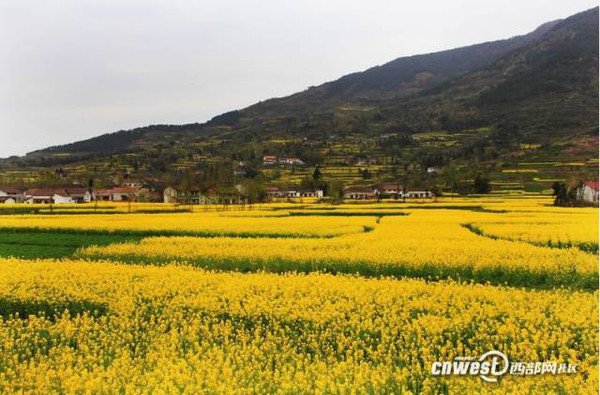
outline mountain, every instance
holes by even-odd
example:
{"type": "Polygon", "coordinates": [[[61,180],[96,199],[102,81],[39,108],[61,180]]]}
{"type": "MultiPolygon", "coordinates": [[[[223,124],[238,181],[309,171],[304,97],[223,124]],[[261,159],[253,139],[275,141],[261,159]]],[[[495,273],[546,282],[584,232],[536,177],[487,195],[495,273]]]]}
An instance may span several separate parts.
{"type": "MultiPolygon", "coordinates": [[[[409,96],[490,64],[510,51],[528,44],[551,30],[560,21],[552,21],[544,24],[531,33],[507,39],[474,45],[435,53],[398,58],[383,65],[374,67],[365,71],[347,75],[338,79],[287,97],[267,100],[242,110],[243,117],[273,117],[306,115],[316,111],[323,112],[349,102],[362,103],[409,96]]],[[[156,125],[108,134],[82,141],[38,151],[34,153],[55,152],[116,152],[130,148],[135,141],[148,134],[176,131],[201,131],[202,127],[196,124],[178,126],[164,125],[156,125]]],[[[211,119],[206,126],[237,124],[240,117],[236,110],[211,119]]]]}
{"type": "MultiPolygon", "coordinates": [[[[173,125],[156,125],[102,135],[95,138],[33,152],[23,157],[0,161],[0,178],[2,169],[46,169],[58,166],[72,166],[97,175],[112,169],[124,167],[145,177],[159,177],[187,168],[202,173],[209,164],[242,161],[260,172],[262,154],[270,153],[300,157],[310,165],[351,167],[369,157],[367,162],[389,166],[379,170],[378,178],[387,179],[398,176],[393,167],[405,167],[417,163],[423,166],[462,166],[469,169],[484,169],[504,180],[502,166],[564,158],[566,163],[597,159],[598,109],[598,7],[561,20],[548,22],[529,34],[435,53],[405,57],[281,98],[269,99],[246,108],[222,114],[203,124],[173,125]]],[[[278,181],[277,175],[265,170],[263,174],[268,182],[278,181]]],[[[289,181],[293,176],[287,173],[279,176],[289,181]]],[[[550,175],[567,177],[565,171],[550,175]]]]}
{"type": "Polygon", "coordinates": [[[445,123],[433,121],[429,128],[450,128],[468,124],[508,126],[514,130],[536,135],[568,134],[597,127],[598,104],[598,10],[597,8],[556,23],[551,29],[531,42],[512,51],[487,66],[466,74],[424,95],[417,95],[389,106],[391,113],[402,119],[407,113],[429,115],[430,119],[443,118],[445,123]]]}
{"type": "Polygon", "coordinates": [[[365,71],[346,75],[337,80],[313,87],[303,92],[284,98],[270,100],[251,107],[245,110],[255,114],[271,111],[279,113],[283,110],[296,115],[300,111],[325,110],[334,106],[349,102],[366,103],[409,96],[435,86],[471,71],[485,67],[509,52],[528,44],[551,30],[559,21],[545,23],[534,31],[528,34],[508,39],[490,42],[434,53],[399,58],[380,66],[373,67],[365,71]]]}

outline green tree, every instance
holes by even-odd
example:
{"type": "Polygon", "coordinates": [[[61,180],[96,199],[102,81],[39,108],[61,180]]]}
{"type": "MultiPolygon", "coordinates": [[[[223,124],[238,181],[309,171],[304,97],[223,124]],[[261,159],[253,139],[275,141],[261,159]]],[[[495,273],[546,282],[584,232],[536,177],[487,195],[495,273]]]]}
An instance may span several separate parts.
{"type": "Polygon", "coordinates": [[[478,194],[487,194],[491,192],[491,186],[490,182],[488,178],[483,176],[479,173],[478,172],[474,179],[473,188],[474,192],[478,194]]]}
{"type": "Polygon", "coordinates": [[[322,178],[322,174],[318,166],[316,167],[315,168],[312,176],[313,178],[313,180],[317,181],[321,179],[322,178]]]}
{"type": "Polygon", "coordinates": [[[361,174],[363,179],[366,180],[370,179],[372,175],[368,168],[364,168],[366,169],[363,169],[361,174]]]}
{"type": "Polygon", "coordinates": [[[568,204],[569,199],[568,198],[568,194],[566,186],[564,183],[555,182],[552,186],[553,192],[553,196],[555,197],[554,204],[556,206],[567,206],[568,204]]]}
{"type": "Polygon", "coordinates": [[[333,203],[339,203],[343,202],[344,196],[344,192],[345,188],[344,184],[340,181],[333,181],[329,183],[328,189],[329,195],[333,203]]]}

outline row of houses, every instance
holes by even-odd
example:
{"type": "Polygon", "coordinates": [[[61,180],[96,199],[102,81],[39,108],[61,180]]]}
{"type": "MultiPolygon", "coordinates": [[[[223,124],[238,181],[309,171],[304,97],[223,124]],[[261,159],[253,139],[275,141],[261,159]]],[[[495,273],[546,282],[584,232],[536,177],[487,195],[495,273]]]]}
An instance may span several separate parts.
{"type": "Polygon", "coordinates": [[[21,190],[16,188],[4,187],[0,187],[0,203],[10,204],[13,203],[28,203],[33,204],[38,203],[43,204],[54,203],[58,204],[79,203],[85,203],[92,201],[92,195],[88,189],[81,187],[51,188],[33,188],[25,190],[21,190]]]}
{"type": "Polygon", "coordinates": [[[410,199],[430,199],[435,197],[435,195],[432,191],[426,190],[406,190],[402,185],[396,184],[384,184],[380,187],[370,186],[352,186],[345,189],[344,194],[344,199],[363,200],[376,199],[380,197],[407,198],[410,199]]]}
{"type": "Polygon", "coordinates": [[[295,157],[291,157],[279,158],[275,155],[264,155],[263,158],[263,166],[274,166],[278,164],[281,165],[291,165],[302,166],[306,163],[299,158],[295,157]]]}
{"type": "MultiPolygon", "coordinates": [[[[241,199],[240,190],[236,190],[231,196],[225,196],[217,194],[215,190],[209,189],[203,193],[198,186],[193,186],[185,189],[175,186],[168,186],[163,193],[163,201],[166,203],[193,204],[207,204],[221,202],[225,200],[233,203],[241,199]]],[[[344,195],[345,199],[361,200],[376,199],[380,197],[389,197],[419,199],[427,199],[436,197],[433,192],[426,190],[413,190],[405,191],[402,186],[394,184],[386,184],[378,188],[371,186],[357,186],[346,188],[344,195]]],[[[293,187],[286,189],[281,189],[275,186],[267,186],[265,189],[265,196],[268,200],[279,198],[321,198],[325,197],[325,192],[321,189],[304,189],[293,187]]]]}
{"type": "Polygon", "coordinates": [[[285,190],[280,190],[279,188],[271,186],[272,187],[266,187],[266,196],[269,198],[324,198],[324,191],[320,189],[312,190],[302,190],[294,188],[289,189],[285,190]]]}
{"type": "Polygon", "coordinates": [[[152,192],[141,187],[123,186],[103,189],[90,189],[82,187],[37,188],[32,188],[25,190],[9,187],[0,187],[0,203],[10,204],[15,203],[40,204],[63,204],[88,203],[94,200],[109,201],[139,201],[141,196],[145,196],[146,200],[152,197],[152,192]]]}
{"type": "Polygon", "coordinates": [[[199,186],[194,186],[184,189],[177,186],[167,186],[163,192],[163,203],[176,203],[189,205],[202,204],[207,204],[217,202],[217,194],[215,190],[209,189],[202,194],[201,190],[199,186]]]}
{"type": "MultiPolygon", "coordinates": [[[[344,198],[357,200],[368,199],[376,199],[380,197],[413,198],[434,198],[435,194],[431,191],[425,190],[413,190],[405,191],[401,185],[393,184],[385,184],[380,187],[366,186],[352,186],[345,189],[344,198]]],[[[269,198],[302,198],[306,197],[319,198],[324,198],[324,191],[319,189],[315,190],[303,190],[296,188],[292,188],[285,190],[281,190],[276,187],[272,186],[266,188],[266,196],[269,198]]]]}
{"type": "MultiPolygon", "coordinates": [[[[217,193],[214,189],[210,188],[206,191],[202,192],[199,186],[194,186],[184,189],[177,186],[169,186],[164,189],[163,196],[164,203],[195,204],[228,203],[238,203],[244,200],[242,197],[243,188],[239,185],[229,193],[217,193]]],[[[271,186],[265,188],[265,196],[267,199],[278,198],[320,198],[324,197],[324,191],[319,189],[315,190],[302,190],[293,188],[286,190],[281,190],[276,187],[271,186]]]]}

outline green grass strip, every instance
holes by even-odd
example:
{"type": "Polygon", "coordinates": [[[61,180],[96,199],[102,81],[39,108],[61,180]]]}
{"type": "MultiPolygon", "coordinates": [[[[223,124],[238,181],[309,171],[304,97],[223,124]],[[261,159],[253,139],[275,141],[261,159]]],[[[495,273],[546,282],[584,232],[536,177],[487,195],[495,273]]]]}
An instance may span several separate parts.
{"type": "Polygon", "coordinates": [[[493,240],[501,240],[517,242],[522,242],[541,247],[562,249],[577,248],[584,252],[596,255],[599,253],[599,243],[587,242],[576,243],[568,242],[553,242],[550,240],[546,242],[537,242],[520,239],[507,238],[485,233],[484,231],[473,224],[467,223],[469,224],[462,224],[463,227],[482,237],[486,237],[493,240]]]}
{"type": "Polygon", "coordinates": [[[477,283],[546,289],[561,287],[586,290],[598,290],[598,273],[578,274],[574,269],[566,273],[557,273],[542,270],[533,271],[522,268],[506,267],[499,267],[475,268],[471,266],[456,266],[433,264],[420,265],[416,266],[406,262],[387,263],[383,262],[352,262],[333,260],[288,260],[280,258],[273,258],[257,260],[226,258],[211,258],[207,257],[191,258],[156,256],[144,257],[129,254],[119,255],[102,254],[85,255],[75,256],[87,260],[108,260],[132,264],[153,265],[163,265],[171,263],[180,263],[211,270],[249,272],[264,271],[276,273],[295,272],[305,273],[316,272],[355,274],[367,277],[392,277],[399,278],[406,277],[421,278],[433,281],[448,279],[459,281],[472,281],[477,283]]]}

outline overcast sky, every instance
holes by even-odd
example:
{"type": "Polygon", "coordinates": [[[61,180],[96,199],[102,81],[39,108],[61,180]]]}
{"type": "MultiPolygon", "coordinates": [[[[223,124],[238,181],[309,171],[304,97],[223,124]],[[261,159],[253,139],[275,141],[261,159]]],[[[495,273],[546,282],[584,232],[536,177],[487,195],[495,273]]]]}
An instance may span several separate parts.
{"type": "Polygon", "coordinates": [[[0,157],[24,154],[33,150],[84,139],[105,133],[149,124],[202,122],[222,112],[242,108],[260,100],[286,95],[403,56],[437,51],[527,33],[546,21],[562,18],[595,6],[596,0],[504,0],[500,1],[460,0],[447,1],[355,0],[220,0],[160,1],[144,0],[60,1],[0,0],[0,157]]]}

